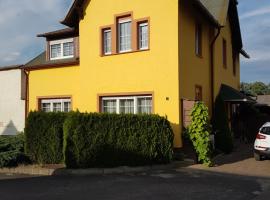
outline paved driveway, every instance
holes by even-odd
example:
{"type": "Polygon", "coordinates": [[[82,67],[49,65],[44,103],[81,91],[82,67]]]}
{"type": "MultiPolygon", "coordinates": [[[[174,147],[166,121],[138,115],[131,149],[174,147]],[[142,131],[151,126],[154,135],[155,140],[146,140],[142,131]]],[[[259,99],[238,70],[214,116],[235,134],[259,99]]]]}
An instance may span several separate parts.
{"type": "Polygon", "coordinates": [[[134,175],[91,176],[79,177],[68,176],[42,177],[28,177],[16,179],[4,179],[0,180],[0,199],[3,200],[77,200],[87,200],[91,199],[96,200],[105,200],[109,199],[114,200],[179,200],[201,199],[214,200],[226,200],[230,199],[237,200],[250,200],[258,197],[268,190],[270,185],[270,179],[266,179],[251,177],[247,177],[223,174],[211,172],[200,171],[184,168],[180,168],[176,170],[157,171],[150,173],[142,173],[134,175]]]}
{"type": "Polygon", "coordinates": [[[253,157],[253,146],[252,144],[248,144],[238,143],[236,148],[233,153],[232,153],[228,155],[223,155],[217,156],[214,160],[216,164],[216,166],[211,168],[207,168],[201,165],[194,165],[189,167],[189,168],[196,169],[201,169],[209,171],[226,173],[233,174],[251,176],[266,177],[270,177],[270,160],[256,161],[253,157]]]}

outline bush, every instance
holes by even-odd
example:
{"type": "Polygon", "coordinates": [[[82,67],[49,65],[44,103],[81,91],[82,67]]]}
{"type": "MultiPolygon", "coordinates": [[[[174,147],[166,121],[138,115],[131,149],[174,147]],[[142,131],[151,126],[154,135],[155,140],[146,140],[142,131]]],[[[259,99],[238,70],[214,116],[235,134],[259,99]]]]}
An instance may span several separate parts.
{"type": "Polygon", "coordinates": [[[191,113],[192,121],[188,128],[187,133],[189,137],[189,138],[192,142],[195,149],[198,155],[198,161],[199,161],[208,166],[212,166],[211,155],[211,151],[210,134],[211,130],[210,125],[208,111],[208,109],[203,103],[199,102],[197,103],[196,103],[191,113]]]}
{"type": "Polygon", "coordinates": [[[225,108],[225,104],[220,95],[218,96],[217,97],[215,103],[213,121],[213,128],[215,132],[215,144],[216,148],[220,150],[225,153],[231,153],[233,149],[233,139],[232,134],[229,127],[229,123],[227,115],[225,108]]]}
{"type": "Polygon", "coordinates": [[[24,151],[24,135],[22,134],[20,134],[16,136],[0,136],[0,168],[5,167],[14,167],[18,165],[18,164],[27,163],[29,162],[29,159],[25,156],[24,151]]]}
{"type": "Polygon", "coordinates": [[[65,122],[64,127],[64,147],[65,163],[68,168],[108,167],[111,167],[127,165],[129,166],[144,165],[155,163],[167,163],[171,161],[173,156],[173,132],[169,122],[165,118],[154,115],[119,115],[115,114],[81,113],[75,112],[77,113],[71,113],[65,122]]]}
{"type": "Polygon", "coordinates": [[[25,150],[27,154],[33,162],[40,164],[56,164],[63,163],[63,123],[66,118],[67,114],[65,113],[54,113],[34,112],[30,112],[26,122],[25,132],[26,140],[25,150]]]}

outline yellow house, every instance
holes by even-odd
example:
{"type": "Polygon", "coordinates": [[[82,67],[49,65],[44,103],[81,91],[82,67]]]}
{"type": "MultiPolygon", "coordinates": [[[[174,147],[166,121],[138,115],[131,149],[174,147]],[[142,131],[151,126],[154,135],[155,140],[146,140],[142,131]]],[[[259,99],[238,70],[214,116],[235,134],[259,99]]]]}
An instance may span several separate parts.
{"type": "Polygon", "coordinates": [[[69,27],[63,30],[37,35],[46,38],[46,50],[23,67],[28,75],[28,110],[61,111],[78,110],[82,112],[136,113],[153,113],[166,116],[171,123],[175,134],[174,144],[176,148],[182,147],[181,133],[186,120],[186,112],[190,102],[201,100],[205,102],[211,111],[214,100],[219,91],[222,84],[229,86],[237,90],[240,88],[240,75],[239,54],[247,55],[242,49],[242,43],[237,8],[237,0],[128,0],[75,0],[62,23],[69,27]]]}

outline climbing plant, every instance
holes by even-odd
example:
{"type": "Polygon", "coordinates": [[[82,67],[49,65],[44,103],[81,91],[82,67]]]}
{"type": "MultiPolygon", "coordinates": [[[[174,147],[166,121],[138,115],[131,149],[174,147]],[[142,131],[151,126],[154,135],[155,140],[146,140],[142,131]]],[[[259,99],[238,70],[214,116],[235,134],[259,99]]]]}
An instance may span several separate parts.
{"type": "Polygon", "coordinates": [[[189,138],[192,142],[198,156],[198,161],[208,166],[212,166],[211,153],[211,148],[210,135],[211,129],[209,119],[208,109],[206,105],[205,104],[201,102],[197,102],[194,107],[191,113],[192,121],[188,128],[187,132],[189,138]]]}

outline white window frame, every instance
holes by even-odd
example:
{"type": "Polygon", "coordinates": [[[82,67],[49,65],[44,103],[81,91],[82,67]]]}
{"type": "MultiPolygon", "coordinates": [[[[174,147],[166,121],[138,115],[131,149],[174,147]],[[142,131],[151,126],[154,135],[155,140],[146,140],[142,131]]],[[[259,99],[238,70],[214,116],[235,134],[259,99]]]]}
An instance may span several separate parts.
{"type": "Polygon", "coordinates": [[[138,114],[138,99],[143,98],[151,98],[152,102],[151,109],[151,113],[149,114],[152,114],[153,110],[153,99],[152,95],[147,95],[145,96],[129,96],[113,97],[102,97],[101,100],[102,107],[101,108],[102,113],[104,113],[104,105],[103,101],[106,100],[116,100],[116,114],[120,114],[120,100],[134,100],[134,113],[131,114],[138,114]]]}
{"type": "Polygon", "coordinates": [[[67,38],[69,39],[58,40],[50,41],[50,45],[49,43],[50,49],[50,60],[55,60],[62,59],[73,58],[74,56],[74,48],[73,51],[73,55],[68,56],[64,56],[64,43],[73,43],[73,48],[75,47],[74,42],[74,38],[67,38]],[[52,53],[51,51],[52,45],[58,45],[56,44],[60,44],[61,48],[61,56],[53,58],[52,57],[52,53]]]}
{"type": "Polygon", "coordinates": [[[149,25],[148,21],[140,23],[139,24],[139,33],[138,37],[139,41],[139,50],[144,50],[149,49],[149,25]],[[147,36],[146,40],[147,42],[147,46],[143,47],[141,45],[141,33],[142,35],[141,31],[141,27],[145,27],[143,26],[147,26],[147,36]]]}
{"type": "Polygon", "coordinates": [[[111,55],[112,53],[112,30],[110,29],[104,29],[102,33],[103,35],[103,54],[106,55],[111,55]],[[108,33],[109,31],[111,35],[110,40],[109,47],[110,45],[110,51],[106,52],[106,46],[108,46],[108,44],[106,45],[105,43],[108,41],[105,37],[105,33],[108,33]]]}
{"type": "MultiPolygon", "coordinates": [[[[50,112],[54,112],[53,109],[53,104],[56,103],[61,103],[61,112],[65,112],[64,109],[64,103],[70,103],[70,106],[71,106],[71,100],[70,98],[66,98],[64,99],[41,99],[40,102],[40,110],[43,111],[43,109],[41,108],[43,108],[42,104],[45,103],[49,103],[50,105],[50,112]]],[[[71,111],[71,107],[70,107],[70,111],[71,111]]]]}
{"type": "Polygon", "coordinates": [[[132,20],[130,19],[120,19],[118,22],[118,34],[117,39],[118,37],[118,43],[119,53],[131,52],[132,50],[132,20]],[[120,34],[120,30],[121,24],[123,24],[124,23],[130,23],[130,47],[129,49],[121,50],[121,43],[120,34]]]}

